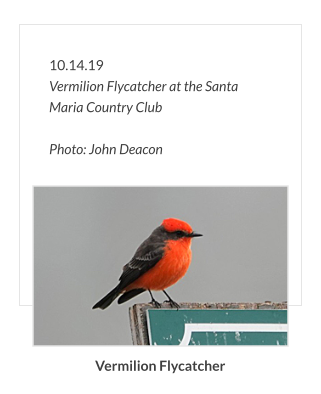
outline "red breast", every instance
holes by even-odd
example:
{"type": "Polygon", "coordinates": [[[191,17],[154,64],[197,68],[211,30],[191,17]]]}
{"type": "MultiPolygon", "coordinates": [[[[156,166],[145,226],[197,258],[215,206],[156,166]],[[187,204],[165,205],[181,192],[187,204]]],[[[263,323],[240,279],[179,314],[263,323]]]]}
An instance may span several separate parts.
{"type": "Polygon", "coordinates": [[[191,262],[192,254],[190,247],[191,243],[191,238],[185,238],[177,240],[170,240],[166,242],[164,257],[152,268],[126,288],[126,292],[132,289],[141,288],[152,290],[163,290],[173,285],[184,276],[188,269],[191,262]]]}

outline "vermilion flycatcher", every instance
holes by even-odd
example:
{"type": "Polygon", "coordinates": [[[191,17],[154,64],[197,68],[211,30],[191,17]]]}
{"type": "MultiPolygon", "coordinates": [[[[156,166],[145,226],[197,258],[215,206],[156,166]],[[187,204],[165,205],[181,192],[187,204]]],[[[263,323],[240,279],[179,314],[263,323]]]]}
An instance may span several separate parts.
{"type": "Polygon", "coordinates": [[[120,294],[122,294],[117,303],[121,304],[127,301],[141,293],[148,290],[152,298],[152,303],[157,307],[161,306],[153,297],[151,290],[163,291],[168,298],[168,301],[172,307],[180,308],[178,304],[170,298],[165,289],[174,284],[185,275],[191,262],[191,239],[202,235],[194,232],[189,224],[183,221],[172,218],[164,220],[139,247],[130,262],[123,267],[123,272],[119,279],[120,283],[110,292],[92,307],[94,308],[106,309],[120,294]]]}

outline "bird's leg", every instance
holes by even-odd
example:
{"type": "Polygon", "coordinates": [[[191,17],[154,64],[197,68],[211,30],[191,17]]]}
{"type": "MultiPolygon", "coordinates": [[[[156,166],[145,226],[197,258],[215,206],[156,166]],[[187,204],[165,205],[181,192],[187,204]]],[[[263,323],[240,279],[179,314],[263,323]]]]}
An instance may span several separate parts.
{"type": "Polygon", "coordinates": [[[168,298],[167,302],[169,302],[171,306],[172,307],[178,308],[177,309],[177,311],[180,307],[181,306],[172,299],[171,298],[166,292],[167,291],[163,290],[164,293],[168,298]]]}
{"type": "Polygon", "coordinates": [[[156,301],[153,296],[150,290],[148,290],[150,294],[152,299],[151,302],[156,308],[161,308],[161,304],[156,301]]]}

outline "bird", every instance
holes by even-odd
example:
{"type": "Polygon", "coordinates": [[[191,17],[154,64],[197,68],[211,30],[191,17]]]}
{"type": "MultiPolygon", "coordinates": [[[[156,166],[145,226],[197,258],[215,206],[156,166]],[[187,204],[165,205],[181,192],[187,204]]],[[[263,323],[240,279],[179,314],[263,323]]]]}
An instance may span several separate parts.
{"type": "Polygon", "coordinates": [[[203,236],[201,234],[194,232],[189,224],[181,220],[174,218],[169,218],[164,220],[138,248],[132,258],[123,268],[118,285],[92,307],[92,309],[105,309],[118,297],[118,304],[121,304],[146,291],[148,291],[151,297],[151,304],[157,308],[161,308],[161,304],[156,301],[153,296],[152,291],[162,291],[166,296],[171,307],[179,308],[179,304],[172,299],[165,290],[169,287],[173,285],[186,274],[192,259],[191,244],[192,238],[203,236]]]}

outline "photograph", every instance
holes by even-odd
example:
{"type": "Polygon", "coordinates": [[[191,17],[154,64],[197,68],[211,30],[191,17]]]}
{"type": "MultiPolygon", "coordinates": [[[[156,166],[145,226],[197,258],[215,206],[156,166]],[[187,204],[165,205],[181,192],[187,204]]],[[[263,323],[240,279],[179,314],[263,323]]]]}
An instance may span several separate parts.
{"type": "Polygon", "coordinates": [[[154,187],[56,187],[34,187],[34,345],[287,345],[287,187],[193,187],[172,186],[154,187]]]}

